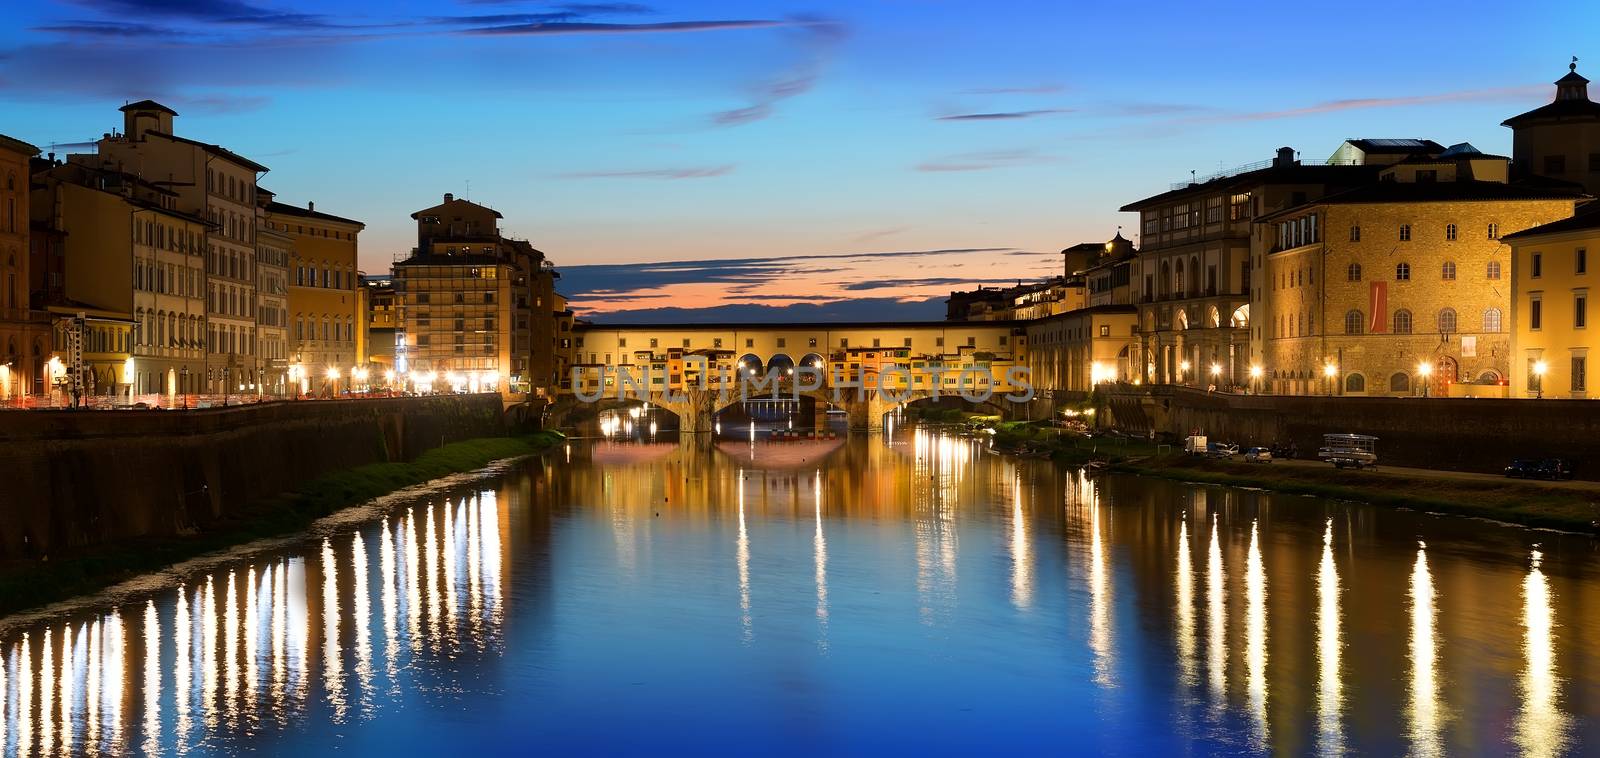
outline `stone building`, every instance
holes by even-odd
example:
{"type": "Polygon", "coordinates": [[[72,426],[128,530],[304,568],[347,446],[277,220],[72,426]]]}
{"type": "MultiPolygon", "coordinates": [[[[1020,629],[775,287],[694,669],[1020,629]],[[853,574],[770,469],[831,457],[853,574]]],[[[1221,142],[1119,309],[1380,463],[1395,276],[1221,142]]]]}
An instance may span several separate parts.
{"type": "Polygon", "coordinates": [[[201,373],[209,393],[256,393],[261,368],[256,327],[256,189],[258,176],[268,171],[267,167],[220,146],[174,135],[174,121],[178,114],[162,104],[147,100],[123,106],[123,132],[108,134],[97,142],[99,166],[137,176],[175,192],[177,210],[208,220],[213,225],[204,242],[206,280],[205,355],[201,373]]]}
{"type": "Polygon", "coordinates": [[[275,201],[266,204],[264,218],[269,230],[288,239],[292,245],[287,268],[288,356],[289,369],[301,392],[328,394],[348,388],[351,372],[366,363],[360,349],[365,333],[365,314],[360,295],[361,286],[357,260],[359,235],[365,228],[362,222],[319,211],[312,202],[306,208],[275,201]]]}
{"type": "MultiPolygon", "coordinates": [[[[1367,183],[1376,175],[1376,166],[1353,162],[1368,159],[1367,153],[1324,161],[1301,161],[1291,148],[1280,148],[1273,159],[1173,185],[1171,190],[1124,205],[1120,210],[1140,214],[1139,252],[1128,267],[1132,292],[1139,311],[1140,346],[1135,363],[1142,366],[1142,380],[1152,383],[1214,383],[1225,386],[1243,385],[1248,376],[1252,318],[1251,295],[1256,276],[1250,254],[1251,224],[1255,218],[1323,196],[1327,193],[1367,183]],[[1216,365],[1222,369],[1218,377],[1199,376],[1200,367],[1216,365]]],[[[1386,148],[1374,148],[1371,159],[1387,159],[1386,148]]]]}
{"type": "Polygon", "coordinates": [[[0,402],[39,392],[43,388],[45,363],[48,359],[49,332],[41,314],[35,311],[31,304],[29,180],[31,159],[40,151],[32,145],[0,134],[0,402]]]}
{"type": "Polygon", "coordinates": [[[287,233],[276,230],[267,217],[267,208],[274,200],[274,193],[257,187],[256,274],[258,350],[260,360],[258,385],[263,396],[282,398],[293,394],[289,380],[289,357],[293,346],[290,338],[289,297],[290,266],[295,242],[287,233]]]}
{"type": "Polygon", "coordinates": [[[1257,217],[1253,249],[1259,275],[1250,307],[1253,319],[1252,363],[1262,369],[1254,389],[1282,394],[1501,396],[1510,356],[1511,260],[1501,236],[1572,215],[1578,192],[1571,187],[1506,183],[1507,161],[1462,144],[1435,155],[1422,154],[1386,166],[1373,183],[1257,217]]]}
{"type": "Polygon", "coordinates": [[[1502,124],[1513,130],[1512,173],[1517,180],[1537,177],[1581,184],[1589,195],[1600,195],[1600,104],[1590,100],[1587,87],[1589,81],[1576,72],[1577,62],[1575,57],[1567,74],[1555,82],[1556,92],[1553,102],[1505,120],[1502,124]]]}
{"type": "Polygon", "coordinates": [[[1139,342],[1137,309],[1131,303],[1088,307],[1026,323],[1026,362],[1033,385],[1045,396],[1053,398],[1060,392],[1081,393],[1092,391],[1097,384],[1108,382],[1133,382],[1139,378],[1139,367],[1135,359],[1139,342]]]}
{"type": "Polygon", "coordinates": [[[1588,357],[1600,357],[1600,331],[1588,328],[1588,303],[1591,286],[1590,252],[1600,253],[1600,203],[1590,203],[1571,218],[1555,221],[1506,236],[1503,241],[1511,248],[1508,270],[1513,299],[1510,311],[1511,349],[1510,386],[1513,397],[1593,397],[1588,388],[1588,357]]]}

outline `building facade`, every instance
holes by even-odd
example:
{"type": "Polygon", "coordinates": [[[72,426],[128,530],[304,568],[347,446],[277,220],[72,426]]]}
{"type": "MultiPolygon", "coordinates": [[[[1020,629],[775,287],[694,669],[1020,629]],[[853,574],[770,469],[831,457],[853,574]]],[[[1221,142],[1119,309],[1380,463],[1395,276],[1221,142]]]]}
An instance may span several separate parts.
{"type": "Polygon", "coordinates": [[[395,335],[397,324],[396,295],[392,275],[372,275],[361,277],[366,291],[366,350],[369,361],[377,371],[395,371],[395,335]]]}
{"type": "Polygon", "coordinates": [[[348,388],[351,372],[365,363],[359,348],[364,341],[365,321],[358,264],[358,239],[364,223],[318,211],[313,203],[304,208],[275,201],[264,206],[268,230],[288,238],[292,246],[287,267],[288,362],[292,383],[298,383],[300,393],[329,394],[348,388]]]}
{"type": "Polygon", "coordinates": [[[106,136],[97,143],[100,164],[136,176],[173,191],[177,199],[177,210],[208,220],[212,226],[204,242],[206,315],[204,364],[200,369],[206,391],[215,394],[260,394],[265,369],[260,358],[256,327],[257,291],[256,254],[257,180],[268,168],[222,147],[175,135],[176,111],[149,100],[123,106],[123,132],[106,136]]]}
{"type": "Polygon", "coordinates": [[[1252,343],[1253,361],[1262,370],[1252,389],[1282,394],[1502,396],[1510,362],[1511,259],[1502,236],[1571,215],[1577,197],[1571,188],[1506,183],[1506,158],[1481,154],[1461,144],[1440,155],[1409,158],[1384,169],[1376,182],[1259,218],[1253,247],[1262,273],[1251,307],[1259,339],[1252,343]]]}
{"type": "Polygon", "coordinates": [[[1510,247],[1509,283],[1514,294],[1510,312],[1511,345],[1510,388],[1512,397],[1559,397],[1584,398],[1596,396],[1588,387],[1588,357],[1600,358],[1600,332],[1588,328],[1592,254],[1600,252],[1600,204],[1590,203],[1575,216],[1508,235],[1504,240],[1510,247]]]}
{"type": "Polygon", "coordinates": [[[1507,119],[1503,124],[1513,130],[1512,173],[1518,179],[1539,178],[1580,184],[1589,195],[1600,195],[1600,105],[1589,99],[1587,79],[1577,73],[1575,58],[1567,74],[1555,82],[1556,92],[1551,103],[1507,119]]]}
{"type": "Polygon", "coordinates": [[[1026,364],[1035,387],[1049,393],[1063,392],[1083,393],[1092,392],[1096,385],[1108,382],[1137,382],[1140,378],[1141,368],[1137,362],[1139,340],[1137,307],[1129,304],[1093,306],[1026,323],[1026,364]]]}
{"type": "Polygon", "coordinates": [[[267,216],[267,207],[273,200],[273,193],[257,187],[256,247],[256,317],[262,393],[266,397],[283,398],[293,395],[289,378],[290,356],[293,346],[290,337],[289,274],[295,241],[287,233],[278,231],[267,216]]]}
{"type": "Polygon", "coordinates": [[[30,163],[39,150],[32,145],[0,134],[0,403],[38,392],[43,386],[49,336],[44,320],[32,307],[30,292],[30,163]]]}

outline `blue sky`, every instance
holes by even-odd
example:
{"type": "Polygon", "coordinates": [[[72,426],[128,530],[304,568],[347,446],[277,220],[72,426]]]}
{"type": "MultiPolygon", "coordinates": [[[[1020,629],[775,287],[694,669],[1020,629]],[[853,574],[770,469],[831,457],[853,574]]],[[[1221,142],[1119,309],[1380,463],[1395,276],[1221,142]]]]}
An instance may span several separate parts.
{"type": "Polygon", "coordinates": [[[999,282],[1053,270],[1053,250],[1136,226],[1115,209],[1190,175],[1267,158],[1281,144],[1321,159],[1347,137],[1423,137],[1509,153],[1503,118],[1547,101],[1571,54],[1584,59],[1579,71],[1600,71],[1600,3],[1277,4],[950,2],[929,1],[564,3],[475,0],[324,2],[305,0],[56,0],[6,4],[10,22],[0,32],[0,132],[44,146],[86,141],[120,125],[115,108],[127,100],[154,97],[178,109],[181,134],[226,145],[273,168],[262,182],[282,198],[366,221],[362,264],[376,272],[410,247],[410,213],[453,191],[502,210],[508,232],[531,239],[563,268],[580,306],[614,269],[580,269],[587,265],[951,250],[965,255],[863,257],[850,275],[793,278],[814,265],[778,266],[772,290],[649,289],[681,306],[812,302],[862,294],[846,285],[874,278],[923,281],[901,291],[871,291],[889,300],[922,301],[967,274],[950,261],[968,261],[975,281],[999,282]]]}

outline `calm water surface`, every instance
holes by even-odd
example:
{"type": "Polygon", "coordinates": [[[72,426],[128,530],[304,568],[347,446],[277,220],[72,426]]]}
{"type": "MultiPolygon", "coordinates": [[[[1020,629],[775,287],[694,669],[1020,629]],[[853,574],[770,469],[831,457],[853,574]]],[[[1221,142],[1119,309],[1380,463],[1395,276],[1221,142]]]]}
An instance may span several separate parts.
{"type": "Polygon", "coordinates": [[[907,429],[833,444],[732,440],[621,444],[582,442],[489,480],[402,506],[383,521],[338,530],[321,543],[227,564],[176,589],[0,633],[0,743],[6,754],[469,753],[481,751],[569,754],[1105,753],[1128,754],[1594,754],[1600,747],[1600,564],[1594,540],[1317,500],[1114,476],[1091,478],[1041,462],[1007,460],[967,440],[907,429]]]}

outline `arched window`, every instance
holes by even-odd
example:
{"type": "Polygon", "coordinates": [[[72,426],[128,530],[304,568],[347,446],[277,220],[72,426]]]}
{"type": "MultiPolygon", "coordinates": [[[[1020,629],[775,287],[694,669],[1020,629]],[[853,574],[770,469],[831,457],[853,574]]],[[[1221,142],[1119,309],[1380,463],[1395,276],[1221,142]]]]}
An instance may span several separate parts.
{"type": "Polygon", "coordinates": [[[1344,333],[1353,335],[1362,333],[1364,324],[1363,315],[1360,310],[1351,310],[1346,313],[1344,323],[1344,333]]]}
{"type": "Polygon", "coordinates": [[[1457,226],[1452,223],[1446,225],[1446,240],[1453,241],[1457,239],[1457,226]]]}
{"type": "Polygon", "coordinates": [[[1442,278],[1447,281],[1452,281],[1456,279],[1457,269],[1455,261],[1445,261],[1442,266],[1442,278]]]}
{"type": "Polygon", "coordinates": [[[1184,262],[1181,258],[1176,262],[1174,272],[1173,291],[1182,296],[1185,292],[1184,262]]]}
{"type": "Polygon", "coordinates": [[[1410,267],[1408,263],[1400,263],[1396,265],[1395,272],[1395,277],[1396,281],[1409,281],[1410,277],[1410,267]]]}
{"type": "Polygon", "coordinates": [[[1357,393],[1365,391],[1365,384],[1364,377],[1360,374],[1353,373],[1347,376],[1345,382],[1345,391],[1349,393],[1357,393]]]}
{"type": "Polygon", "coordinates": [[[1486,270],[1486,278],[1490,280],[1497,280],[1501,278],[1501,265],[1499,261],[1492,260],[1487,263],[1486,270]]]}
{"type": "Polygon", "coordinates": [[[1395,334],[1411,334],[1413,330],[1413,321],[1412,314],[1409,310],[1401,309],[1395,312],[1393,319],[1393,330],[1395,334]]]}
{"type": "Polygon", "coordinates": [[[1488,239],[1498,239],[1499,237],[1497,223],[1492,223],[1488,223],[1487,232],[1488,239]]]}
{"type": "Polygon", "coordinates": [[[1501,310],[1495,307],[1491,307],[1484,312],[1483,316],[1482,331],[1488,333],[1497,333],[1501,331],[1502,325],[1502,314],[1501,310]]]}
{"type": "Polygon", "coordinates": [[[1403,372],[1397,372],[1390,377],[1389,386],[1391,392],[1408,392],[1410,388],[1409,376],[1403,372]]]}
{"type": "Polygon", "coordinates": [[[1349,264],[1347,271],[1347,280],[1353,282],[1358,282],[1362,280],[1362,269],[1360,264],[1353,262],[1349,264]]]}
{"type": "Polygon", "coordinates": [[[1439,332],[1446,334],[1457,332],[1457,315],[1454,309],[1450,308],[1444,308],[1439,313],[1437,319],[1439,332]]]}

